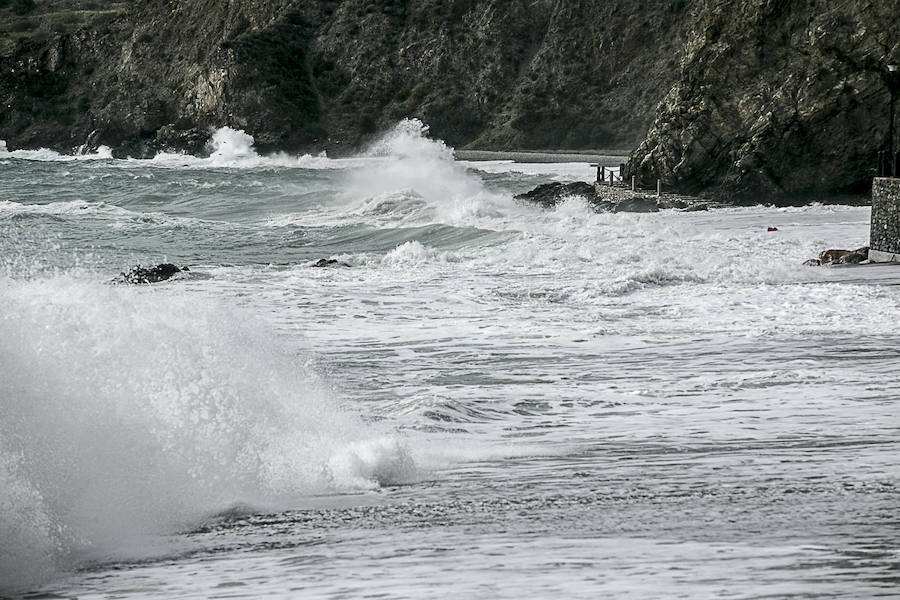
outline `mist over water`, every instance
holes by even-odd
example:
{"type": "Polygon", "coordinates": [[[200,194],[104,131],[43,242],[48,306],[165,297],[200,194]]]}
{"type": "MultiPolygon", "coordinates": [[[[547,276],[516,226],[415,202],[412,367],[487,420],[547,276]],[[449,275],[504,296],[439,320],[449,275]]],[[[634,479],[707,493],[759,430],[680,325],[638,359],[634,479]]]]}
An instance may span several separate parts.
{"type": "Polygon", "coordinates": [[[723,597],[871,597],[891,594],[897,563],[897,306],[900,278],[892,267],[808,268],[799,264],[825,247],[862,247],[868,238],[869,210],[861,207],[739,208],[700,213],[596,214],[577,196],[549,212],[519,203],[512,196],[549,180],[592,179],[591,165],[460,161],[418,121],[408,119],[356,157],[258,155],[248,134],[225,127],[212,133],[207,158],[164,153],[151,160],[113,160],[108,149],[72,158],[46,150],[0,152],[0,595],[38,591],[66,596],[117,595],[166,597],[387,595],[391,597],[723,597]],[[187,264],[191,271],[151,287],[108,284],[134,264],[187,264]],[[312,268],[319,258],[336,258],[352,267],[312,268]]]}

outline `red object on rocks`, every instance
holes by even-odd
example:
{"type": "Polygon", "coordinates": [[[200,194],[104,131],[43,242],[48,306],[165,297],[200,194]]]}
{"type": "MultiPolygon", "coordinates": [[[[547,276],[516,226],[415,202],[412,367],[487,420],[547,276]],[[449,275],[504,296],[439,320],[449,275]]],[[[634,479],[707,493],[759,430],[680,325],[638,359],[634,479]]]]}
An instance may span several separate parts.
{"type": "Polygon", "coordinates": [[[776,227],[771,226],[767,228],[767,231],[771,232],[776,231],[778,231],[777,227],[776,227]]]}

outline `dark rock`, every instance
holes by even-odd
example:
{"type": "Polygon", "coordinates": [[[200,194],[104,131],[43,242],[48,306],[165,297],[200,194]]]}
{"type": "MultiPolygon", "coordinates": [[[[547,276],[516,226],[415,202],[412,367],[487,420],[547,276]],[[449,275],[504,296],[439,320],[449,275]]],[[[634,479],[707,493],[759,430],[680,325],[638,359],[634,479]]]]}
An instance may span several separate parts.
{"type": "Polygon", "coordinates": [[[194,155],[198,155],[203,154],[210,139],[210,130],[206,128],[189,127],[186,129],[179,129],[173,124],[162,126],[156,133],[156,137],[153,145],[155,149],[161,150],[182,151],[194,155]]]}
{"type": "Polygon", "coordinates": [[[844,255],[835,260],[834,260],[832,264],[858,264],[862,262],[867,260],[867,255],[855,252],[851,252],[844,255]]]}
{"type": "Polygon", "coordinates": [[[831,249],[821,252],[818,259],[818,264],[858,264],[868,260],[869,246],[853,250],[831,249]]]}
{"type": "Polygon", "coordinates": [[[320,259],[310,266],[314,268],[350,267],[352,266],[345,262],[334,259],[326,259],[322,258],[324,259],[320,259]]]}
{"type": "Polygon", "coordinates": [[[631,154],[623,174],[651,187],[661,177],[668,188],[688,194],[709,193],[723,200],[752,203],[769,202],[789,204],[822,199],[841,194],[869,195],[878,151],[884,148],[889,123],[885,65],[900,61],[896,2],[854,0],[838,3],[815,0],[808,2],[759,2],[748,0],[723,0],[715,2],[688,1],[697,15],[683,45],[678,82],[666,93],[644,142],[631,154]]]}
{"type": "Polygon", "coordinates": [[[656,198],[648,196],[634,196],[634,197],[622,199],[614,204],[612,212],[621,212],[644,213],[659,212],[659,206],[656,198]]]}
{"type": "Polygon", "coordinates": [[[594,186],[585,182],[577,182],[565,184],[558,182],[553,182],[540,185],[529,192],[517,195],[516,199],[538,204],[546,208],[552,208],[559,204],[563,199],[574,196],[580,196],[591,201],[596,201],[597,198],[594,186]]]}
{"type": "Polygon", "coordinates": [[[659,212],[658,200],[654,197],[642,195],[635,195],[631,192],[619,188],[601,189],[599,195],[594,185],[584,182],[563,183],[554,182],[541,185],[527,193],[516,195],[516,199],[534,203],[546,208],[553,208],[566,198],[577,196],[585,198],[596,212],[631,212],[640,213],[659,212]]]}
{"type": "Polygon", "coordinates": [[[818,258],[821,264],[831,263],[848,254],[852,251],[849,250],[841,249],[830,249],[821,252],[818,258]]]}
{"type": "Polygon", "coordinates": [[[822,262],[818,259],[814,258],[813,259],[809,259],[803,262],[803,266],[820,266],[822,262]]]}
{"type": "Polygon", "coordinates": [[[29,17],[17,17],[0,4],[0,134],[10,149],[41,146],[69,152],[96,131],[94,143],[112,146],[115,153],[143,156],[164,148],[194,152],[199,143],[192,131],[227,125],[254,135],[259,150],[348,152],[406,116],[417,116],[431,126],[431,134],[457,147],[472,144],[485,148],[634,148],[652,122],[654,107],[677,78],[680,43],[692,18],[692,2],[676,0],[636,5],[631,1],[589,2],[466,0],[416,2],[340,0],[319,1],[269,0],[258,2],[191,2],[187,0],[152,0],[121,2],[77,2],[78,18],[60,19],[63,0],[41,0],[29,17]]]}
{"type": "Polygon", "coordinates": [[[149,268],[145,268],[140,265],[134,267],[128,271],[122,273],[112,281],[116,284],[145,284],[156,283],[167,280],[179,273],[189,271],[188,267],[180,268],[173,264],[169,263],[165,263],[149,268]]]}
{"type": "Polygon", "coordinates": [[[683,208],[682,212],[691,212],[704,211],[708,211],[710,208],[709,204],[705,203],[694,203],[696,204],[691,204],[683,208]]]}

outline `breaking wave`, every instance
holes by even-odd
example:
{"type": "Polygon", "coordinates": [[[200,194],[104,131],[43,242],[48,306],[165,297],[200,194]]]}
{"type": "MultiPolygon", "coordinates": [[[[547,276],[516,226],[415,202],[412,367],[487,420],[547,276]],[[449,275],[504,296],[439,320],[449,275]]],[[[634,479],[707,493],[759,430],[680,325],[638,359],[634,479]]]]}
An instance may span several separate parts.
{"type": "Polygon", "coordinates": [[[265,506],[290,506],[291,499],[312,493],[368,489],[416,478],[416,466],[403,439],[371,427],[340,406],[309,364],[289,355],[242,314],[213,301],[171,289],[125,288],[79,282],[72,276],[17,281],[0,275],[0,363],[4,368],[0,391],[4,414],[0,428],[0,589],[24,589],[90,557],[115,555],[117,547],[136,537],[172,532],[237,503],[265,506]]]}
{"type": "Polygon", "coordinates": [[[36,161],[49,162],[61,162],[91,160],[108,160],[113,158],[111,148],[104,146],[100,146],[95,152],[89,153],[77,153],[70,155],[61,154],[50,149],[42,148],[35,150],[17,150],[9,151],[5,141],[0,140],[0,159],[13,158],[36,161]]]}

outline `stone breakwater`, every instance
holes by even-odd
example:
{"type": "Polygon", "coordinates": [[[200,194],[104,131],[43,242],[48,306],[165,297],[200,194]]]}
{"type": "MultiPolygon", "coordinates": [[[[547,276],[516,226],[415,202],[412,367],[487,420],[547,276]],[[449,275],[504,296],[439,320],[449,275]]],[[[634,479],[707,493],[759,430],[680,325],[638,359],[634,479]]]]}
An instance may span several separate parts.
{"type": "Polygon", "coordinates": [[[893,262],[900,261],[900,178],[877,178],[873,180],[872,199],[872,207],[870,237],[870,253],[869,258],[874,262],[893,262]]]}

